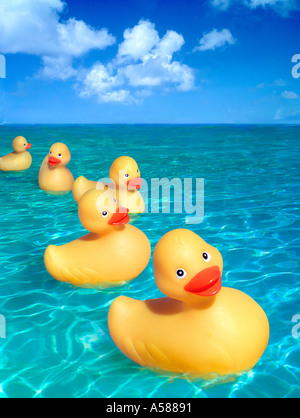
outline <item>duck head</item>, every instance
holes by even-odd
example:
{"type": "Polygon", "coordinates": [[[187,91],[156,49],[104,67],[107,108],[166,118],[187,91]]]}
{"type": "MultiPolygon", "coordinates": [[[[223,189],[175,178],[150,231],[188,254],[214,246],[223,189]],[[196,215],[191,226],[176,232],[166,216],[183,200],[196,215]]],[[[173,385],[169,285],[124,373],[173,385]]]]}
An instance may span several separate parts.
{"type": "Polygon", "coordinates": [[[61,143],[55,143],[55,144],[51,146],[48,156],[48,163],[49,167],[53,168],[58,167],[64,167],[70,162],[71,158],[71,154],[68,148],[65,144],[61,143]]]}
{"type": "Polygon", "coordinates": [[[127,156],[123,156],[116,159],[113,163],[110,169],[109,176],[111,180],[113,180],[117,187],[125,187],[129,190],[139,190],[142,183],[142,181],[140,177],[140,173],[138,165],[134,159],[127,156]]]}
{"type": "Polygon", "coordinates": [[[26,151],[30,149],[32,145],[29,143],[27,141],[24,137],[20,136],[19,136],[15,138],[12,145],[15,152],[17,153],[21,153],[26,151]]]}
{"type": "Polygon", "coordinates": [[[221,290],[221,280],[223,268],[223,262],[222,257],[217,249],[209,245],[194,232],[184,229],[178,229],[170,232],[163,236],[156,246],[154,252],[153,258],[155,279],[158,287],[168,297],[182,301],[186,303],[196,304],[213,297],[221,290]]]}
{"type": "Polygon", "coordinates": [[[107,188],[106,190],[91,190],[85,193],[79,202],[78,209],[79,217],[82,224],[88,231],[95,233],[105,233],[110,231],[115,227],[119,227],[128,223],[130,219],[129,214],[129,209],[121,207],[111,191],[107,188]]]}

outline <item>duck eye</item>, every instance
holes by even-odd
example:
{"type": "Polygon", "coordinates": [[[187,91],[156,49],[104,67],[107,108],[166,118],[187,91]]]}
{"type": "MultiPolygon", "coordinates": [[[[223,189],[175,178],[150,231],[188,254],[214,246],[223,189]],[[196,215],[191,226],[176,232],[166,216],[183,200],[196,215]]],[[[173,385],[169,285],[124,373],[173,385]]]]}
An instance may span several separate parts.
{"type": "Polygon", "coordinates": [[[137,175],[139,172],[139,170],[137,170],[137,175]]]}
{"type": "Polygon", "coordinates": [[[52,155],[52,151],[51,152],[50,150],[49,155],[52,155]]]}
{"type": "Polygon", "coordinates": [[[62,154],[58,154],[58,157],[61,158],[62,158],[62,154]]]}
{"type": "Polygon", "coordinates": [[[180,280],[186,277],[187,274],[185,270],[180,268],[181,269],[177,269],[176,274],[178,279],[180,279],[180,280]]]}
{"type": "Polygon", "coordinates": [[[24,147],[26,147],[26,144],[24,144],[24,147]]]}
{"type": "Polygon", "coordinates": [[[129,178],[129,174],[125,174],[125,178],[129,178]]]}
{"type": "Polygon", "coordinates": [[[114,201],[117,205],[118,203],[118,202],[116,198],[113,198],[114,201]]]}
{"type": "Polygon", "coordinates": [[[211,260],[211,256],[208,252],[204,252],[203,254],[203,258],[205,262],[209,262],[211,260]]]}
{"type": "Polygon", "coordinates": [[[106,218],[108,216],[108,212],[107,211],[103,211],[102,214],[103,218],[106,218]]]}

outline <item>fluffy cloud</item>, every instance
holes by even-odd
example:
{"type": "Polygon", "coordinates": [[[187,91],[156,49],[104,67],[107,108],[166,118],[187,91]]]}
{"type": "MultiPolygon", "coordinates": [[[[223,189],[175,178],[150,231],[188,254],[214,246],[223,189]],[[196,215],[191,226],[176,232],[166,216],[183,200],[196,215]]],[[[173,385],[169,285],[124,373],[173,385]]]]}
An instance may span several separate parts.
{"type": "Polygon", "coordinates": [[[5,54],[23,53],[39,56],[43,65],[36,76],[48,79],[65,80],[73,78],[77,92],[83,97],[96,97],[99,102],[130,102],[150,95],[155,87],[160,87],[166,89],[173,88],[180,91],[186,91],[194,88],[194,75],[192,69],[173,58],[175,53],[179,52],[184,44],[183,36],[170,29],[161,39],[154,24],[143,19],[135,26],[125,30],[123,39],[119,46],[116,56],[107,64],[96,62],[90,69],[76,68],[76,58],[82,57],[92,50],[101,50],[115,43],[115,38],[105,29],[96,29],[88,25],[84,21],[73,18],[64,21],[60,20],[67,4],[61,0],[0,0],[0,51],[5,54]]]}
{"type": "Polygon", "coordinates": [[[96,30],[80,20],[70,19],[63,23],[59,22],[60,14],[64,9],[65,3],[61,0],[0,0],[0,51],[6,54],[13,53],[26,53],[41,56],[44,64],[44,68],[40,74],[46,77],[65,79],[74,75],[75,71],[72,67],[73,59],[82,56],[93,49],[103,49],[113,44],[115,39],[106,29],[96,30]]]}
{"type": "Polygon", "coordinates": [[[222,47],[227,44],[233,44],[236,42],[231,33],[228,29],[224,29],[220,31],[218,31],[215,29],[210,32],[205,34],[204,35],[200,41],[200,46],[195,48],[194,51],[201,51],[214,50],[218,48],[222,47]]]}
{"type": "Polygon", "coordinates": [[[216,7],[222,10],[225,10],[232,6],[236,4],[240,4],[248,7],[251,9],[255,9],[259,7],[265,8],[269,7],[273,9],[284,16],[287,15],[291,11],[297,9],[297,0],[211,0],[211,4],[216,7]]]}
{"type": "Polygon", "coordinates": [[[115,70],[112,65],[105,66],[100,63],[96,63],[91,70],[87,71],[81,82],[81,86],[77,86],[80,96],[84,97],[97,96],[100,102],[123,102],[130,99],[130,92],[122,87],[124,83],[123,77],[118,72],[114,75],[115,70]]]}
{"type": "Polygon", "coordinates": [[[81,96],[97,96],[98,100],[105,102],[111,101],[124,102],[132,101],[141,96],[149,95],[153,88],[158,87],[172,87],[180,91],[187,91],[194,88],[194,75],[192,69],[186,65],[174,60],[173,55],[180,50],[184,44],[184,40],[182,36],[174,31],[168,31],[163,38],[160,38],[154,24],[148,21],[142,20],[135,27],[125,30],[124,35],[124,40],[119,46],[117,56],[107,65],[96,63],[90,71],[85,76],[78,86],[81,96]]]}
{"type": "Polygon", "coordinates": [[[160,39],[154,24],[148,21],[140,21],[139,24],[132,28],[124,30],[124,40],[119,46],[118,56],[121,57],[136,60],[143,59],[149,52],[154,47],[159,43],[160,39]]]}

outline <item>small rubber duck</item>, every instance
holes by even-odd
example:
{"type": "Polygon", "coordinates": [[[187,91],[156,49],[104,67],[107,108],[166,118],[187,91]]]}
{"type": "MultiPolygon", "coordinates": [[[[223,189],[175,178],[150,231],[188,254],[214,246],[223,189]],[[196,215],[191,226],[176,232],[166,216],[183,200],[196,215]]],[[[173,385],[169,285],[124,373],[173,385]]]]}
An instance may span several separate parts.
{"type": "Polygon", "coordinates": [[[250,297],[238,290],[222,287],[222,278],[223,264],[222,257],[217,249],[209,245],[195,233],[185,229],[178,229],[168,233],[160,240],[155,248],[153,258],[155,279],[158,287],[167,297],[142,301],[122,296],[113,301],[109,311],[108,320],[109,330],[112,338],[120,350],[132,360],[140,365],[205,378],[234,374],[252,369],[266,349],[269,337],[269,325],[267,317],[262,308],[250,297]]]}
{"type": "Polygon", "coordinates": [[[70,161],[72,157],[68,148],[65,144],[61,143],[56,143],[52,145],[48,154],[45,158],[41,166],[38,179],[40,188],[47,192],[62,193],[71,192],[74,181],[74,178],[72,174],[66,166],[70,161]]]}
{"type": "Polygon", "coordinates": [[[87,287],[99,286],[104,287],[122,284],[137,277],[147,267],[151,253],[151,248],[149,240],[144,233],[137,228],[128,224],[129,220],[128,209],[120,206],[109,189],[103,191],[93,190],[86,192],[79,202],[78,209],[79,217],[82,224],[90,233],[70,243],[60,246],[50,245],[46,250],[44,259],[47,270],[57,280],[71,283],[76,286],[87,287]]]}
{"type": "Polygon", "coordinates": [[[22,171],[26,170],[30,167],[32,163],[32,159],[31,154],[27,151],[30,150],[32,145],[22,136],[17,136],[13,141],[12,146],[14,150],[13,152],[7,155],[0,158],[0,170],[5,171],[22,171]]]}
{"type": "MultiPolygon", "coordinates": [[[[129,213],[143,213],[145,209],[145,204],[143,198],[139,192],[142,182],[138,165],[133,158],[126,156],[122,156],[115,160],[112,165],[109,172],[109,176],[116,188],[116,198],[119,200],[121,205],[126,207],[129,209],[129,213]]],[[[81,175],[74,183],[72,191],[74,199],[78,203],[86,191],[98,188],[99,186],[99,182],[91,181],[82,176],[81,175]]],[[[111,184],[109,183],[103,183],[106,186],[111,184]]]]}

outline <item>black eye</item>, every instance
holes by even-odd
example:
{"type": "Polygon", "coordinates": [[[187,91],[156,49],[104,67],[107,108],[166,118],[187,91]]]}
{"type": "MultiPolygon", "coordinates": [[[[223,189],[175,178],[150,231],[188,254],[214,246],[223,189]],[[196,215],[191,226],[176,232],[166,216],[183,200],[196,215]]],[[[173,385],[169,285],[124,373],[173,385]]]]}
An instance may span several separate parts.
{"type": "Polygon", "coordinates": [[[178,279],[184,279],[182,278],[186,277],[187,274],[185,270],[180,268],[181,269],[177,269],[176,274],[178,279]]]}
{"type": "Polygon", "coordinates": [[[211,260],[211,256],[208,252],[204,252],[203,254],[203,258],[205,262],[209,262],[211,260]]]}
{"type": "Polygon", "coordinates": [[[52,151],[50,151],[49,155],[52,155],[52,151]]]}
{"type": "Polygon", "coordinates": [[[62,156],[62,154],[58,154],[58,157],[61,158],[62,156]]]}
{"type": "Polygon", "coordinates": [[[125,174],[125,178],[128,178],[129,176],[129,174],[125,174]]]}
{"type": "Polygon", "coordinates": [[[103,218],[106,218],[108,216],[108,212],[107,211],[103,211],[102,214],[103,218]]]}
{"type": "Polygon", "coordinates": [[[24,147],[26,147],[26,144],[24,144],[24,147]]]}

